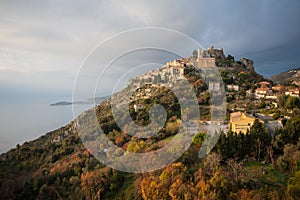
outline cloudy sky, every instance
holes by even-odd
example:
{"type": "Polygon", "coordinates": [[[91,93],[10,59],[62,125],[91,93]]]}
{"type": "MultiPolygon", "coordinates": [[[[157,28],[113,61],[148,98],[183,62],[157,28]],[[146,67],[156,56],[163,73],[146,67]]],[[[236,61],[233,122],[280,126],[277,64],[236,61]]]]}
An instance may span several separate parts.
{"type": "MultiPolygon", "coordinates": [[[[300,2],[296,0],[282,1],[261,0],[243,1],[238,0],[222,1],[154,1],[98,1],[94,0],[74,1],[33,1],[1,0],[0,5],[0,84],[1,96],[11,94],[14,89],[59,93],[72,92],[73,82],[83,60],[94,47],[111,36],[123,31],[135,28],[148,27],[162,27],[177,30],[191,37],[206,48],[212,45],[216,47],[223,47],[226,54],[233,54],[235,58],[246,57],[254,60],[256,69],[261,74],[268,76],[293,68],[300,67],[300,28],[298,20],[300,19],[300,2]]],[[[166,42],[175,43],[171,40],[166,42]]]]}

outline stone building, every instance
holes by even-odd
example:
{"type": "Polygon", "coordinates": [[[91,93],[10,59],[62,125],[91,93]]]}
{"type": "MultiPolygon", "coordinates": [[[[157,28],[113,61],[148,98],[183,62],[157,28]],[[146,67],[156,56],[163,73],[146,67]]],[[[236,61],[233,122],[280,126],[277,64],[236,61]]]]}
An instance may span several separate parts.
{"type": "Polygon", "coordinates": [[[233,132],[246,134],[248,129],[249,131],[250,129],[250,128],[253,124],[256,118],[252,116],[245,113],[239,112],[235,112],[230,114],[230,118],[231,130],[233,132]]]}

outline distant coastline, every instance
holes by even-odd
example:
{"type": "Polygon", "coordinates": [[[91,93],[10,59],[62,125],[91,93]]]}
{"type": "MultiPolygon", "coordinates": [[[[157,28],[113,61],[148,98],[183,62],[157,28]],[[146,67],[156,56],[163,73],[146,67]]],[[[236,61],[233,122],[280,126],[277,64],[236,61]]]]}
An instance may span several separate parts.
{"type": "Polygon", "coordinates": [[[62,101],[58,102],[55,103],[49,105],[51,106],[64,106],[76,104],[93,104],[90,102],[71,102],[62,101]]]}
{"type": "Polygon", "coordinates": [[[63,106],[74,105],[89,104],[100,103],[109,99],[112,96],[106,96],[104,97],[100,97],[90,98],[85,101],[77,101],[73,102],[65,101],[61,101],[54,103],[50,104],[50,106],[63,106]]]}

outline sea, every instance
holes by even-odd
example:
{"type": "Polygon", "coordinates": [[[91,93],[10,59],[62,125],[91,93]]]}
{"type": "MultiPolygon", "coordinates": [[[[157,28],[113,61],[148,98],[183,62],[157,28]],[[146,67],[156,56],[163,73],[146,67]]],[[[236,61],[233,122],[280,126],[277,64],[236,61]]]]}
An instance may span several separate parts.
{"type": "MultiPolygon", "coordinates": [[[[23,144],[24,142],[33,140],[45,134],[50,131],[57,129],[67,124],[73,120],[72,105],[50,106],[50,104],[62,101],[71,101],[71,97],[39,96],[33,97],[27,97],[1,98],[0,107],[0,154],[5,152],[12,148],[16,147],[17,144],[23,144]]],[[[82,112],[94,106],[91,104],[83,104],[81,105],[77,105],[76,109],[82,110],[82,112]]]]}

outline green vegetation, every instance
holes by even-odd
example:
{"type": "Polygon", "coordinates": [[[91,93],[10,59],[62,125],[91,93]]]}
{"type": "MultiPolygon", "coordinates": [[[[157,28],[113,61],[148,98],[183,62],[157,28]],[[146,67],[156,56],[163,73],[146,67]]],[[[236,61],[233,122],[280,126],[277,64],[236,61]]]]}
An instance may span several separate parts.
{"type": "MultiPolygon", "coordinates": [[[[221,134],[217,144],[212,151],[203,159],[198,158],[199,151],[207,133],[199,133],[194,136],[191,146],[178,160],[162,169],[147,173],[139,174],[129,174],[112,169],[98,162],[90,152],[98,151],[104,152],[105,146],[101,144],[86,150],[80,140],[95,140],[100,136],[95,132],[92,119],[86,119],[89,126],[86,134],[79,137],[73,122],[66,126],[48,133],[36,140],[22,144],[0,156],[0,199],[300,199],[300,120],[299,99],[283,96],[279,103],[279,108],[265,109],[261,112],[273,114],[273,119],[278,119],[287,114],[290,118],[282,120],[283,128],[270,133],[260,121],[256,120],[250,130],[246,134],[242,134],[230,132],[221,134]]],[[[143,109],[134,110],[134,101],[129,106],[130,117],[138,124],[145,125],[150,124],[149,109],[155,104],[161,104],[167,111],[167,121],[165,125],[154,137],[142,139],[128,135],[125,130],[120,130],[113,117],[109,99],[95,107],[98,121],[107,137],[118,146],[125,150],[133,152],[146,152],[156,150],[163,147],[171,141],[181,125],[181,117],[187,113],[180,113],[181,106],[173,93],[169,89],[162,87],[153,91],[153,99],[142,99],[137,102],[143,104],[143,109]]],[[[226,97],[229,101],[228,107],[234,109],[238,106],[244,106],[247,110],[267,107],[266,101],[256,105],[246,97],[245,91],[249,89],[254,90],[256,82],[264,79],[253,70],[249,70],[239,61],[235,61],[233,56],[229,56],[219,62],[222,78],[226,84],[238,84],[243,90],[236,92],[232,92],[226,97]],[[236,70],[226,70],[226,67],[231,67],[236,70]]],[[[205,83],[195,69],[191,68],[184,73],[197,95],[202,118],[210,118],[210,97],[205,83]]],[[[106,153],[118,153],[106,151],[106,153]]],[[[184,96],[186,91],[182,91],[184,96]]]]}

